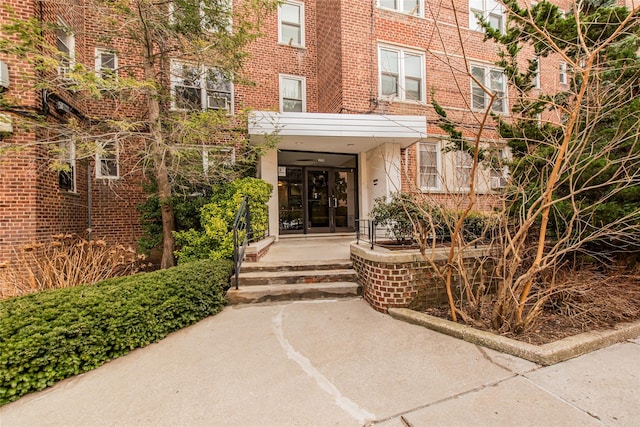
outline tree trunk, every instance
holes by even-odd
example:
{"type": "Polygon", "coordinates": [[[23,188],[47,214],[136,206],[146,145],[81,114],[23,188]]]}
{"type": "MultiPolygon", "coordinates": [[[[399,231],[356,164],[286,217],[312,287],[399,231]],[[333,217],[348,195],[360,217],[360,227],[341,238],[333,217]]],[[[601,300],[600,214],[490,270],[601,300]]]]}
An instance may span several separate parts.
{"type": "MultiPolygon", "coordinates": [[[[147,101],[148,115],[151,137],[151,145],[150,150],[153,163],[154,172],[158,187],[158,193],[161,211],[163,238],[161,268],[164,269],[175,266],[175,240],[173,234],[175,230],[175,219],[173,207],[171,203],[171,199],[172,191],[166,161],[166,153],[164,139],[162,133],[160,115],[160,106],[157,93],[150,91],[147,101]]],[[[145,60],[145,76],[148,78],[154,75],[154,64],[145,60]]]]}

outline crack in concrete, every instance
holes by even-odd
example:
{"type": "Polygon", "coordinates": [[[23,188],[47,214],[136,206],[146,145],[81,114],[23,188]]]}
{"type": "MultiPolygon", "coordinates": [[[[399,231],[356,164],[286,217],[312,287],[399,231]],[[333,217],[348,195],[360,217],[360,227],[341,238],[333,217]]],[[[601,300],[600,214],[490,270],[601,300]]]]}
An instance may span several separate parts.
{"type": "Polygon", "coordinates": [[[482,346],[476,345],[476,348],[482,356],[486,360],[502,369],[503,369],[513,374],[519,375],[519,373],[515,371],[514,371],[510,368],[497,362],[490,356],[482,346]]]}
{"type": "Polygon", "coordinates": [[[358,405],[342,394],[338,388],[316,368],[312,364],[310,360],[297,351],[286,338],[283,330],[284,310],[286,306],[283,306],[272,320],[273,330],[281,346],[287,355],[288,358],[298,364],[308,376],[314,379],[319,387],[333,397],[336,405],[342,409],[361,424],[363,424],[371,420],[375,420],[376,416],[358,405]]]}
{"type": "Polygon", "coordinates": [[[531,379],[524,375],[520,377],[544,392],[565,403],[571,407],[578,411],[586,414],[599,422],[603,425],[608,425],[602,421],[599,416],[596,415],[578,406],[569,400],[565,398],[535,382],[531,379]]]}
{"type": "Polygon", "coordinates": [[[451,400],[456,399],[465,395],[477,392],[490,387],[494,387],[508,380],[521,376],[516,373],[505,378],[479,386],[475,388],[463,391],[447,397],[404,411],[380,420],[376,420],[366,425],[373,425],[385,422],[400,417],[406,420],[405,415],[445,402],[451,400]]]}

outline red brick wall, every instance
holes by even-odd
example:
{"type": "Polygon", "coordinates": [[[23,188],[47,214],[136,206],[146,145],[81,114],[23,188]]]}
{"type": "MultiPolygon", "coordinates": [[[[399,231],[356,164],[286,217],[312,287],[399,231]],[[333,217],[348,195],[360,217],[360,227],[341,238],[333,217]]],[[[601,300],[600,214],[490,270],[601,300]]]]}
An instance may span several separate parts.
{"type": "Polygon", "coordinates": [[[279,73],[306,77],[306,112],[318,112],[318,92],[317,61],[318,53],[316,23],[316,2],[312,0],[304,0],[305,18],[305,47],[296,47],[278,43],[278,13],[274,12],[264,17],[265,21],[263,29],[264,36],[256,40],[248,49],[250,56],[243,72],[256,85],[252,87],[240,85],[235,85],[235,96],[236,108],[242,108],[251,107],[256,110],[279,111],[279,73]]]}
{"type": "Polygon", "coordinates": [[[319,91],[318,100],[318,112],[337,113],[342,110],[342,82],[344,77],[342,70],[342,58],[341,15],[340,0],[325,0],[319,11],[317,20],[318,60],[318,67],[317,71],[319,91]]]}

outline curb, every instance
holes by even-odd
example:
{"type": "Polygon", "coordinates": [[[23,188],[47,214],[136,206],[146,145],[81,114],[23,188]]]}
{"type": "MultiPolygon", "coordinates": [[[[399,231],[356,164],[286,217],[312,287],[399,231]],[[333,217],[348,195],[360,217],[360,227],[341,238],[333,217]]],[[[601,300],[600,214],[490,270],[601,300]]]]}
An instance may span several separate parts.
{"type": "Polygon", "coordinates": [[[572,336],[550,343],[542,345],[535,345],[522,342],[443,319],[405,308],[389,308],[388,313],[395,319],[418,325],[475,344],[525,359],[538,364],[548,366],[630,339],[640,336],[640,321],[620,324],[613,329],[602,331],[592,331],[572,336]]]}

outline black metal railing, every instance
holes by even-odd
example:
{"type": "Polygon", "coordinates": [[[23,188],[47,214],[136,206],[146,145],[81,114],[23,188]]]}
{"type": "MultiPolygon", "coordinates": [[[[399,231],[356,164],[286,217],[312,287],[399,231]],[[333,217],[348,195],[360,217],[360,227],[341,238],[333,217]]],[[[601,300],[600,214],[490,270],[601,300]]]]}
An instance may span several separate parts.
{"type": "Polygon", "coordinates": [[[238,289],[239,276],[240,270],[245,254],[246,248],[249,243],[251,231],[250,222],[250,213],[247,196],[245,196],[242,201],[240,206],[236,214],[233,225],[233,241],[234,245],[233,256],[235,283],[235,288],[238,289]]]}
{"type": "Polygon", "coordinates": [[[376,237],[376,226],[374,221],[370,219],[356,219],[356,234],[357,244],[361,241],[370,243],[372,251],[375,245],[376,237]]]}

